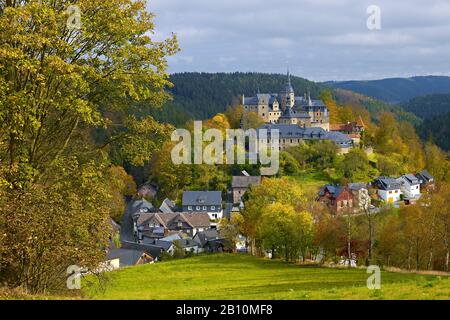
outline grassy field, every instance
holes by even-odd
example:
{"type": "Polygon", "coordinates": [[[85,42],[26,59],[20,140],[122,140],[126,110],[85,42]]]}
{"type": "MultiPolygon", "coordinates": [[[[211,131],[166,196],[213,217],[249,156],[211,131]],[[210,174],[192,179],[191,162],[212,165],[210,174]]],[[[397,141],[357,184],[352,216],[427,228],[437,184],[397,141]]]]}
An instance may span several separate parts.
{"type": "Polygon", "coordinates": [[[314,190],[314,192],[324,185],[329,183],[328,179],[323,173],[319,172],[310,171],[306,171],[294,176],[289,176],[288,178],[292,180],[301,184],[306,189],[310,189],[314,190]]]}
{"type": "Polygon", "coordinates": [[[365,286],[368,275],[363,269],[343,269],[304,267],[278,261],[256,258],[247,255],[218,254],[198,256],[181,260],[176,260],[149,265],[131,267],[109,273],[107,283],[100,289],[94,284],[84,290],[85,298],[98,299],[215,299],[223,300],[232,299],[450,299],[450,279],[446,277],[425,276],[421,275],[381,272],[381,290],[370,290],[365,286]]]}

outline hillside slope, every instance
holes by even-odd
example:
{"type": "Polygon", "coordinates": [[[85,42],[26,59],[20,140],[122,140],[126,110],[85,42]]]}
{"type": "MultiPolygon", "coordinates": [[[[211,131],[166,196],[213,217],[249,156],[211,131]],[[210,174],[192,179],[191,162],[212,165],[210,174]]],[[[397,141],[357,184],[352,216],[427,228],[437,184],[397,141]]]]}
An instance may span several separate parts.
{"type": "Polygon", "coordinates": [[[450,93],[450,77],[440,76],[420,76],[422,77],[402,78],[391,78],[378,80],[364,81],[350,81],[328,82],[323,83],[323,84],[331,87],[354,91],[389,103],[397,103],[406,101],[418,96],[436,93],[450,93]]]}
{"type": "Polygon", "coordinates": [[[438,145],[441,148],[447,151],[450,151],[450,111],[445,114],[426,119],[421,125],[417,127],[417,131],[423,140],[427,140],[431,137],[434,143],[438,145]]]}
{"type": "Polygon", "coordinates": [[[406,111],[413,113],[417,116],[423,119],[431,118],[436,116],[443,115],[450,111],[450,94],[432,94],[414,98],[407,102],[401,104],[401,107],[406,111]]]}
{"type": "Polygon", "coordinates": [[[450,279],[409,274],[381,272],[381,290],[369,290],[366,285],[368,276],[365,269],[343,269],[308,267],[303,267],[275,260],[262,259],[243,254],[216,254],[214,255],[204,255],[154,264],[131,267],[108,274],[109,281],[102,290],[97,287],[92,287],[85,290],[86,296],[93,299],[173,299],[177,300],[192,299],[220,300],[239,299],[449,299],[450,279]]]}

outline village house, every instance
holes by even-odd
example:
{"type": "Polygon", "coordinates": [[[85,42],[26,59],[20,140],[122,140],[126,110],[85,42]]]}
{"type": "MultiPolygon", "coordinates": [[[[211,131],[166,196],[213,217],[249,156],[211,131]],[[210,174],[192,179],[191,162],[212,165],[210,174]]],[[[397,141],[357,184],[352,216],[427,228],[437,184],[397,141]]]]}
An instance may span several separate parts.
{"type": "Polygon", "coordinates": [[[401,195],[402,195],[400,182],[395,178],[387,177],[382,176],[375,180],[373,184],[377,189],[377,193],[380,199],[386,202],[391,203],[397,202],[401,200],[401,195]]]}
{"type": "Polygon", "coordinates": [[[181,238],[183,239],[175,240],[174,241],[175,243],[187,253],[194,253],[196,254],[200,252],[199,249],[199,245],[197,242],[190,238],[181,238]]]}
{"type": "Polygon", "coordinates": [[[259,176],[233,176],[232,178],[232,182],[231,187],[232,185],[233,202],[234,204],[238,204],[241,202],[242,198],[249,188],[249,187],[253,186],[258,185],[261,183],[261,177],[259,176]]]}
{"type": "Polygon", "coordinates": [[[184,191],[182,198],[182,211],[187,212],[207,213],[211,220],[216,221],[223,217],[222,200],[222,195],[221,191],[184,191]]]}
{"type": "Polygon", "coordinates": [[[426,170],[424,169],[416,174],[415,176],[418,178],[422,192],[428,192],[434,190],[435,186],[435,180],[433,176],[426,170]]]}
{"type": "Polygon", "coordinates": [[[144,250],[131,249],[121,248],[117,248],[115,249],[111,249],[107,254],[106,262],[103,264],[108,266],[110,270],[116,269],[128,266],[133,266],[143,264],[151,263],[156,260],[144,250]]]}
{"type": "Polygon", "coordinates": [[[140,199],[142,200],[137,200],[132,203],[131,206],[131,212],[134,214],[132,215],[137,215],[141,213],[147,213],[154,212],[156,209],[151,203],[144,199],[140,199]]]}
{"type": "Polygon", "coordinates": [[[330,131],[335,132],[339,132],[347,135],[352,139],[354,144],[356,145],[360,144],[360,141],[365,128],[364,122],[363,121],[361,117],[359,116],[356,122],[348,122],[345,124],[330,124],[330,131]]]}
{"type": "Polygon", "coordinates": [[[199,244],[189,237],[183,237],[180,233],[176,233],[161,239],[160,240],[169,242],[175,245],[175,244],[181,248],[187,253],[199,253],[199,244]]]}
{"type": "Polygon", "coordinates": [[[420,182],[418,178],[415,175],[411,174],[405,174],[398,178],[398,182],[402,185],[400,185],[403,195],[409,199],[417,199],[419,198],[421,194],[420,187],[420,182]]]}
{"type": "Polygon", "coordinates": [[[211,226],[210,218],[208,214],[204,212],[180,212],[178,213],[154,213],[142,214],[135,220],[134,225],[136,238],[141,242],[144,238],[157,239],[161,239],[173,233],[178,233],[180,232],[189,236],[194,236],[197,232],[209,229],[211,226]]]}
{"type": "Polygon", "coordinates": [[[342,186],[326,185],[320,189],[317,200],[322,203],[329,208],[332,212],[336,214],[343,213],[348,213],[353,212],[354,203],[353,202],[353,196],[347,187],[342,186]]]}
{"type": "Polygon", "coordinates": [[[226,240],[221,236],[218,230],[204,230],[206,231],[199,232],[195,235],[193,239],[198,245],[198,252],[206,252],[210,253],[217,252],[223,252],[225,248],[225,244],[226,240]]]}

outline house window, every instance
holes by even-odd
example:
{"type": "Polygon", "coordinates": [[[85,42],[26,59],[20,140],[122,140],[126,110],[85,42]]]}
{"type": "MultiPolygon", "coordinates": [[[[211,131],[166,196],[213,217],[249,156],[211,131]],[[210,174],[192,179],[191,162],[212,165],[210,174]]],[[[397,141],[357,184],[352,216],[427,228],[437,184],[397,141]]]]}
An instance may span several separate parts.
{"type": "Polygon", "coordinates": [[[215,219],[217,218],[217,214],[214,214],[212,215],[214,220],[215,219]]]}
{"type": "Polygon", "coordinates": [[[196,206],[196,209],[197,211],[200,210],[200,206],[196,206]]]}
{"type": "Polygon", "coordinates": [[[183,223],[182,222],[178,222],[178,227],[182,227],[183,225],[183,223]]]}
{"type": "MultiPolygon", "coordinates": [[[[211,210],[215,210],[215,206],[211,206],[211,210]]],[[[241,193],[239,190],[239,195],[241,193]]]]}
{"type": "Polygon", "coordinates": [[[205,206],[203,206],[203,210],[207,210],[207,207],[205,206]]]}
{"type": "Polygon", "coordinates": [[[188,206],[188,210],[191,211],[192,211],[192,206],[188,206]]]}

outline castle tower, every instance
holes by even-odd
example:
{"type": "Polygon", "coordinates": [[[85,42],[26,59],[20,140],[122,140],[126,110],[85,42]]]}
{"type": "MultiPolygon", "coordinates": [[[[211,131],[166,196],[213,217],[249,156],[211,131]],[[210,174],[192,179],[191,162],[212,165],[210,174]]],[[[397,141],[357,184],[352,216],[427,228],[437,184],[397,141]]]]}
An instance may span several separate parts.
{"type": "Polygon", "coordinates": [[[283,110],[283,111],[287,109],[287,107],[291,107],[290,108],[294,107],[295,101],[295,93],[291,84],[291,80],[289,70],[287,72],[287,81],[285,86],[282,90],[280,94],[281,100],[281,106],[283,110]]]}

